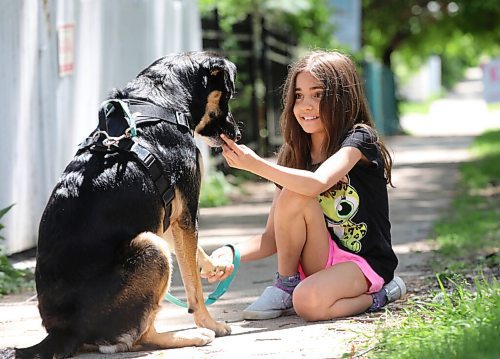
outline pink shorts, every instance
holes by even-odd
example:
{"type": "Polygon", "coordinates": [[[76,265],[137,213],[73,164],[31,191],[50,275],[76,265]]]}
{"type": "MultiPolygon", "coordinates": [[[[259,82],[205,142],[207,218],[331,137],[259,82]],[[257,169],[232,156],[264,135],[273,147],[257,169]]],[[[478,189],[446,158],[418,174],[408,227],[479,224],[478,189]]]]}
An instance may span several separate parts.
{"type": "MultiPolygon", "coordinates": [[[[358,265],[365,277],[369,283],[369,288],[367,293],[374,293],[379,291],[383,287],[384,283],[384,279],[373,270],[365,259],[360,256],[343,250],[338,247],[334,240],[333,241],[329,235],[329,254],[327,262],[324,268],[327,268],[340,263],[347,262],[352,262],[358,265]]],[[[299,262],[299,271],[301,279],[307,278],[299,262]]]]}

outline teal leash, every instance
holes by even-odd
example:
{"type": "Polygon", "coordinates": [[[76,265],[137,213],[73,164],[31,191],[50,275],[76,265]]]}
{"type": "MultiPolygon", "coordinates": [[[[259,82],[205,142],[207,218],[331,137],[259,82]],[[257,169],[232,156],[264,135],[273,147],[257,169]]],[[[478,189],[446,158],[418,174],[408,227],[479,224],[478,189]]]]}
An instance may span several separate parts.
{"type": "MultiPolygon", "coordinates": [[[[219,283],[214,291],[210,293],[205,301],[205,305],[210,305],[216,302],[228,289],[230,285],[234,279],[238,269],[240,262],[240,254],[238,250],[233,245],[227,244],[226,246],[230,247],[233,251],[234,254],[233,259],[233,263],[234,267],[233,271],[229,277],[219,283]]],[[[167,293],[164,298],[166,300],[181,307],[187,308],[187,303],[168,293],[167,293]]]]}

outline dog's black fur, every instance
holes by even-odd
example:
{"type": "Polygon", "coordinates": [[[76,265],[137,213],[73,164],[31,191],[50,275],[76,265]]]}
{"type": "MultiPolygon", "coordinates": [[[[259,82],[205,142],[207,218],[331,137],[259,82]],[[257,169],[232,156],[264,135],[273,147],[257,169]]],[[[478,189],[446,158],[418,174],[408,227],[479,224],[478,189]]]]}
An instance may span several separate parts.
{"type": "MultiPolygon", "coordinates": [[[[171,333],[155,333],[153,325],[155,314],[169,284],[171,271],[168,248],[164,244],[163,221],[165,210],[154,183],[147,172],[131,153],[120,151],[111,153],[91,151],[87,149],[78,153],[68,165],[52,193],[42,217],[39,230],[36,272],[36,282],[40,313],[48,335],[42,342],[32,347],[16,350],[16,358],[47,358],[71,356],[84,344],[96,345],[104,352],[205,344],[213,339],[213,332],[205,330],[193,336],[174,340],[171,333]]],[[[239,138],[239,131],[229,111],[228,103],[234,91],[235,65],[214,54],[199,52],[172,55],[159,59],[143,71],[122,90],[113,92],[110,98],[127,99],[138,99],[184,113],[188,118],[191,129],[208,140],[211,146],[220,146],[222,133],[233,139],[239,138]]],[[[203,303],[198,265],[196,264],[198,199],[201,179],[200,156],[191,132],[168,122],[158,122],[139,128],[138,141],[160,161],[162,169],[176,190],[170,224],[173,232],[176,252],[188,298],[189,311],[194,313],[196,324],[214,331],[216,335],[226,335],[231,331],[225,324],[215,322],[208,313],[203,303]]]]}

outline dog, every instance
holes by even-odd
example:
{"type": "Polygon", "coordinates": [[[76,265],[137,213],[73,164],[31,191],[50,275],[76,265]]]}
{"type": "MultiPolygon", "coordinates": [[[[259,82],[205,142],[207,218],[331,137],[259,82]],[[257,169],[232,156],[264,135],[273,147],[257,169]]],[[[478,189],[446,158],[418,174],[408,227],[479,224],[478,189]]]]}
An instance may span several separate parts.
{"type": "Polygon", "coordinates": [[[240,132],[230,112],[229,103],[235,89],[236,66],[216,53],[201,52],[168,55],[154,62],[121,90],[114,90],[100,114],[98,127],[80,147],[53,190],[40,222],[35,275],[39,311],[48,336],[33,347],[15,350],[16,358],[64,358],[74,354],[89,344],[103,353],[205,345],[218,336],[230,335],[230,326],[213,319],[205,307],[199,271],[209,272],[225,268],[212,261],[198,244],[198,203],[202,173],[200,153],[196,146],[193,131],[213,147],[221,146],[221,133],[237,141],[240,137],[240,132]],[[188,307],[198,328],[191,331],[157,333],[153,322],[171,282],[170,232],[187,297],[188,307]],[[170,197],[167,201],[158,182],[162,182],[170,197]],[[148,167],[152,160],[157,167],[148,167]]]}

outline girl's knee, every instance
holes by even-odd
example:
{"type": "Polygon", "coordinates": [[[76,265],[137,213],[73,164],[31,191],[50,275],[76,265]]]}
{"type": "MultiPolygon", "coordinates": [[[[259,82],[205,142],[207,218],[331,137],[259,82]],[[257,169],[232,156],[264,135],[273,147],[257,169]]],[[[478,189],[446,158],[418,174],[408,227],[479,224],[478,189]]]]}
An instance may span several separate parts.
{"type": "Polygon", "coordinates": [[[299,284],[296,288],[293,293],[293,306],[295,311],[298,316],[307,321],[315,321],[322,320],[322,316],[324,309],[324,301],[321,296],[321,292],[319,288],[299,284]]]}
{"type": "Polygon", "coordinates": [[[281,215],[291,213],[305,213],[311,206],[315,204],[319,206],[318,201],[314,198],[308,197],[286,189],[283,189],[280,194],[277,200],[275,210],[275,214],[281,215]]]}

